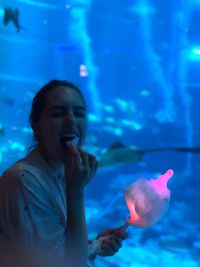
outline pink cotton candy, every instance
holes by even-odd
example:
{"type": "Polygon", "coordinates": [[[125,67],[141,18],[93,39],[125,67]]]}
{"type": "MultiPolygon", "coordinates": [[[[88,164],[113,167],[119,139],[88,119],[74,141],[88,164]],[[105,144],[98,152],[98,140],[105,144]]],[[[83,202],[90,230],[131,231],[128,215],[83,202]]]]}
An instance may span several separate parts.
{"type": "Polygon", "coordinates": [[[172,177],[173,173],[173,171],[174,170],[170,169],[163,175],[160,175],[157,180],[153,179],[149,179],[151,180],[149,181],[154,188],[157,193],[158,194],[162,197],[164,198],[169,197],[170,197],[170,192],[168,188],[167,189],[167,184],[168,180],[172,177]]]}
{"type": "Polygon", "coordinates": [[[171,178],[173,174],[173,170],[169,169],[164,175],[160,175],[157,180],[153,179],[148,180],[144,178],[141,178],[137,180],[132,184],[125,190],[125,194],[126,202],[130,212],[130,216],[127,222],[129,225],[133,225],[143,227],[148,227],[153,224],[159,221],[162,216],[163,216],[167,209],[170,197],[170,192],[167,186],[167,181],[171,178]]]}

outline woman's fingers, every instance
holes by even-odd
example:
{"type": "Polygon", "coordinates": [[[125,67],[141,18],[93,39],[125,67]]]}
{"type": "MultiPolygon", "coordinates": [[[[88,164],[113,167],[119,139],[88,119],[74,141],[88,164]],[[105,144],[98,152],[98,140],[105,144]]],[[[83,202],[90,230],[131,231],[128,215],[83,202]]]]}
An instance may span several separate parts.
{"type": "Polygon", "coordinates": [[[68,177],[69,181],[68,181],[74,189],[75,188],[81,188],[81,190],[84,188],[95,174],[98,166],[95,156],[92,155],[88,153],[81,148],[76,146],[73,144],[69,144],[67,147],[67,151],[66,166],[67,172],[65,172],[70,174],[70,177],[68,177]]]}
{"type": "Polygon", "coordinates": [[[97,162],[96,157],[90,154],[89,155],[89,162],[91,174],[92,177],[95,176],[98,166],[98,160],[97,162]]]}
{"type": "Polygon", "coordinates": [[[79,166],[81,163],[80,158],[80,154],[78,150],[74,145],[75,144],[71,143],[67,146],[68,153],[67,154],[67,158],[68,164],[70,168],[75,165],[75,166],[79,166]]]}
{"type": "Polygon", "coordinates": [[[89,164],[88,153],[85,152],[82,148],[78,147],[77,149],[81,158],[81,164],[85,170],[85,171],[89,171],[89,164]]]}
{"type": "Polygon", "coordinates": [[[112,239],[110,236],[109,238],[104,240],[101,245],[102,252],[101,253],[102,256],[111,256],[115,254],[117,252],[118,252],[122,245],[121,246],[120,240],[115,238],[116,239],[112,239]]]}
{"type": "Polygon", "coordinates": [[[107,239],[104,240],[105,243],[109,245],[116,251],[120,250],[119,249],[122,245],[122,239],[114,235],[109,235],[107,239]]]}
{"type": "Polygon", "coordinates": [[[79,146],[78,150],[82,159],[82,164],[85,169],[89,172],[91,177],[93,177],[95,174],[98,167],[98,163],[95,156],[93,156],[93,155],[86,152],[81,148],[79,146]]]}
{"type": "Polygon", "coordinates": [[[113,248],[105,243],[102,243],[101,248],[102,251],[101,251],[100,255],[105,256],[113,256],[116,252],[113,248]]]}
{"type": "Polygon", "coordinates": [[[123,239],[126,239],[128,235],[127,232],[120,228],[114,228],[112,229],[108,229],[105,231],[104,231],[97,236],[97,238],[101,236],[113,235],[123,239]]]}

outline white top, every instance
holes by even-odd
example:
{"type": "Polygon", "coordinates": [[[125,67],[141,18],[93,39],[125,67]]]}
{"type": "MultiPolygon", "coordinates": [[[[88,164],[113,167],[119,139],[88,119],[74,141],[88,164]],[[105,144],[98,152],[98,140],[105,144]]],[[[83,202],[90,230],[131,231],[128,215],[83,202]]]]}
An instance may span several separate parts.
{"type": "Polygon", "coordinates": [[[29,248],[39,241],[42,248],[46,249],[50,248],[60,255],[64,255],[65,231],[67,224],[67,210],[65,194],[64,181],[61,176],[57,177],[53,172],[40,154],[37,148],[35,148],[24,158],[18,161],[4,172],[0,180],[0,245],[9,240],[12,244],[23,245],[28,248],[29,248]]]}

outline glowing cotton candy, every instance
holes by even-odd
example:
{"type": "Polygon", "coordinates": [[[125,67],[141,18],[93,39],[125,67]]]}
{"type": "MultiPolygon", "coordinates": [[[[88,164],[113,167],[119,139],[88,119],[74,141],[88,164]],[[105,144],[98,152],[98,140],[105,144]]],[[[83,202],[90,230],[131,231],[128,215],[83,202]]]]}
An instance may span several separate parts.
{"type": "Polygon", "coordinates": [[[173,174],[173,170],[169,169],[164,175],[160,175],[157,180],[153,179],[148,180],[144,178],[141,178],[137,180],[126,189],[125,192],[126,203],[130,211],[130,216],[126,223],[126,226],[131,225],[142,227],[148,227],[153,224],[159,221],[159,220],[167,210],[168,205],[170,197],[170,192],[167,186],[167,181],[171,178],[173,174]]]}

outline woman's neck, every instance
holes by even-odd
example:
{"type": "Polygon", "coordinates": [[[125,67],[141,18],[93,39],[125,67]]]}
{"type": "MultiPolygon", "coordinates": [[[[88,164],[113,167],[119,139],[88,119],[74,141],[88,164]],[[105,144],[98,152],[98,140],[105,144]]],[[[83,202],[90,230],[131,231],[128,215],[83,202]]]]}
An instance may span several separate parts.
{"type": "Polygon", "coordinates": [[[42,146],[38,146],[38,149],[41,155],[45,161],[48,165],[51,170],[56,176],[61,174],[63,172],[64,168],[63,164],[49,153],[49,152],[45,150],[47,149],[42,148],[42,146]]]}

